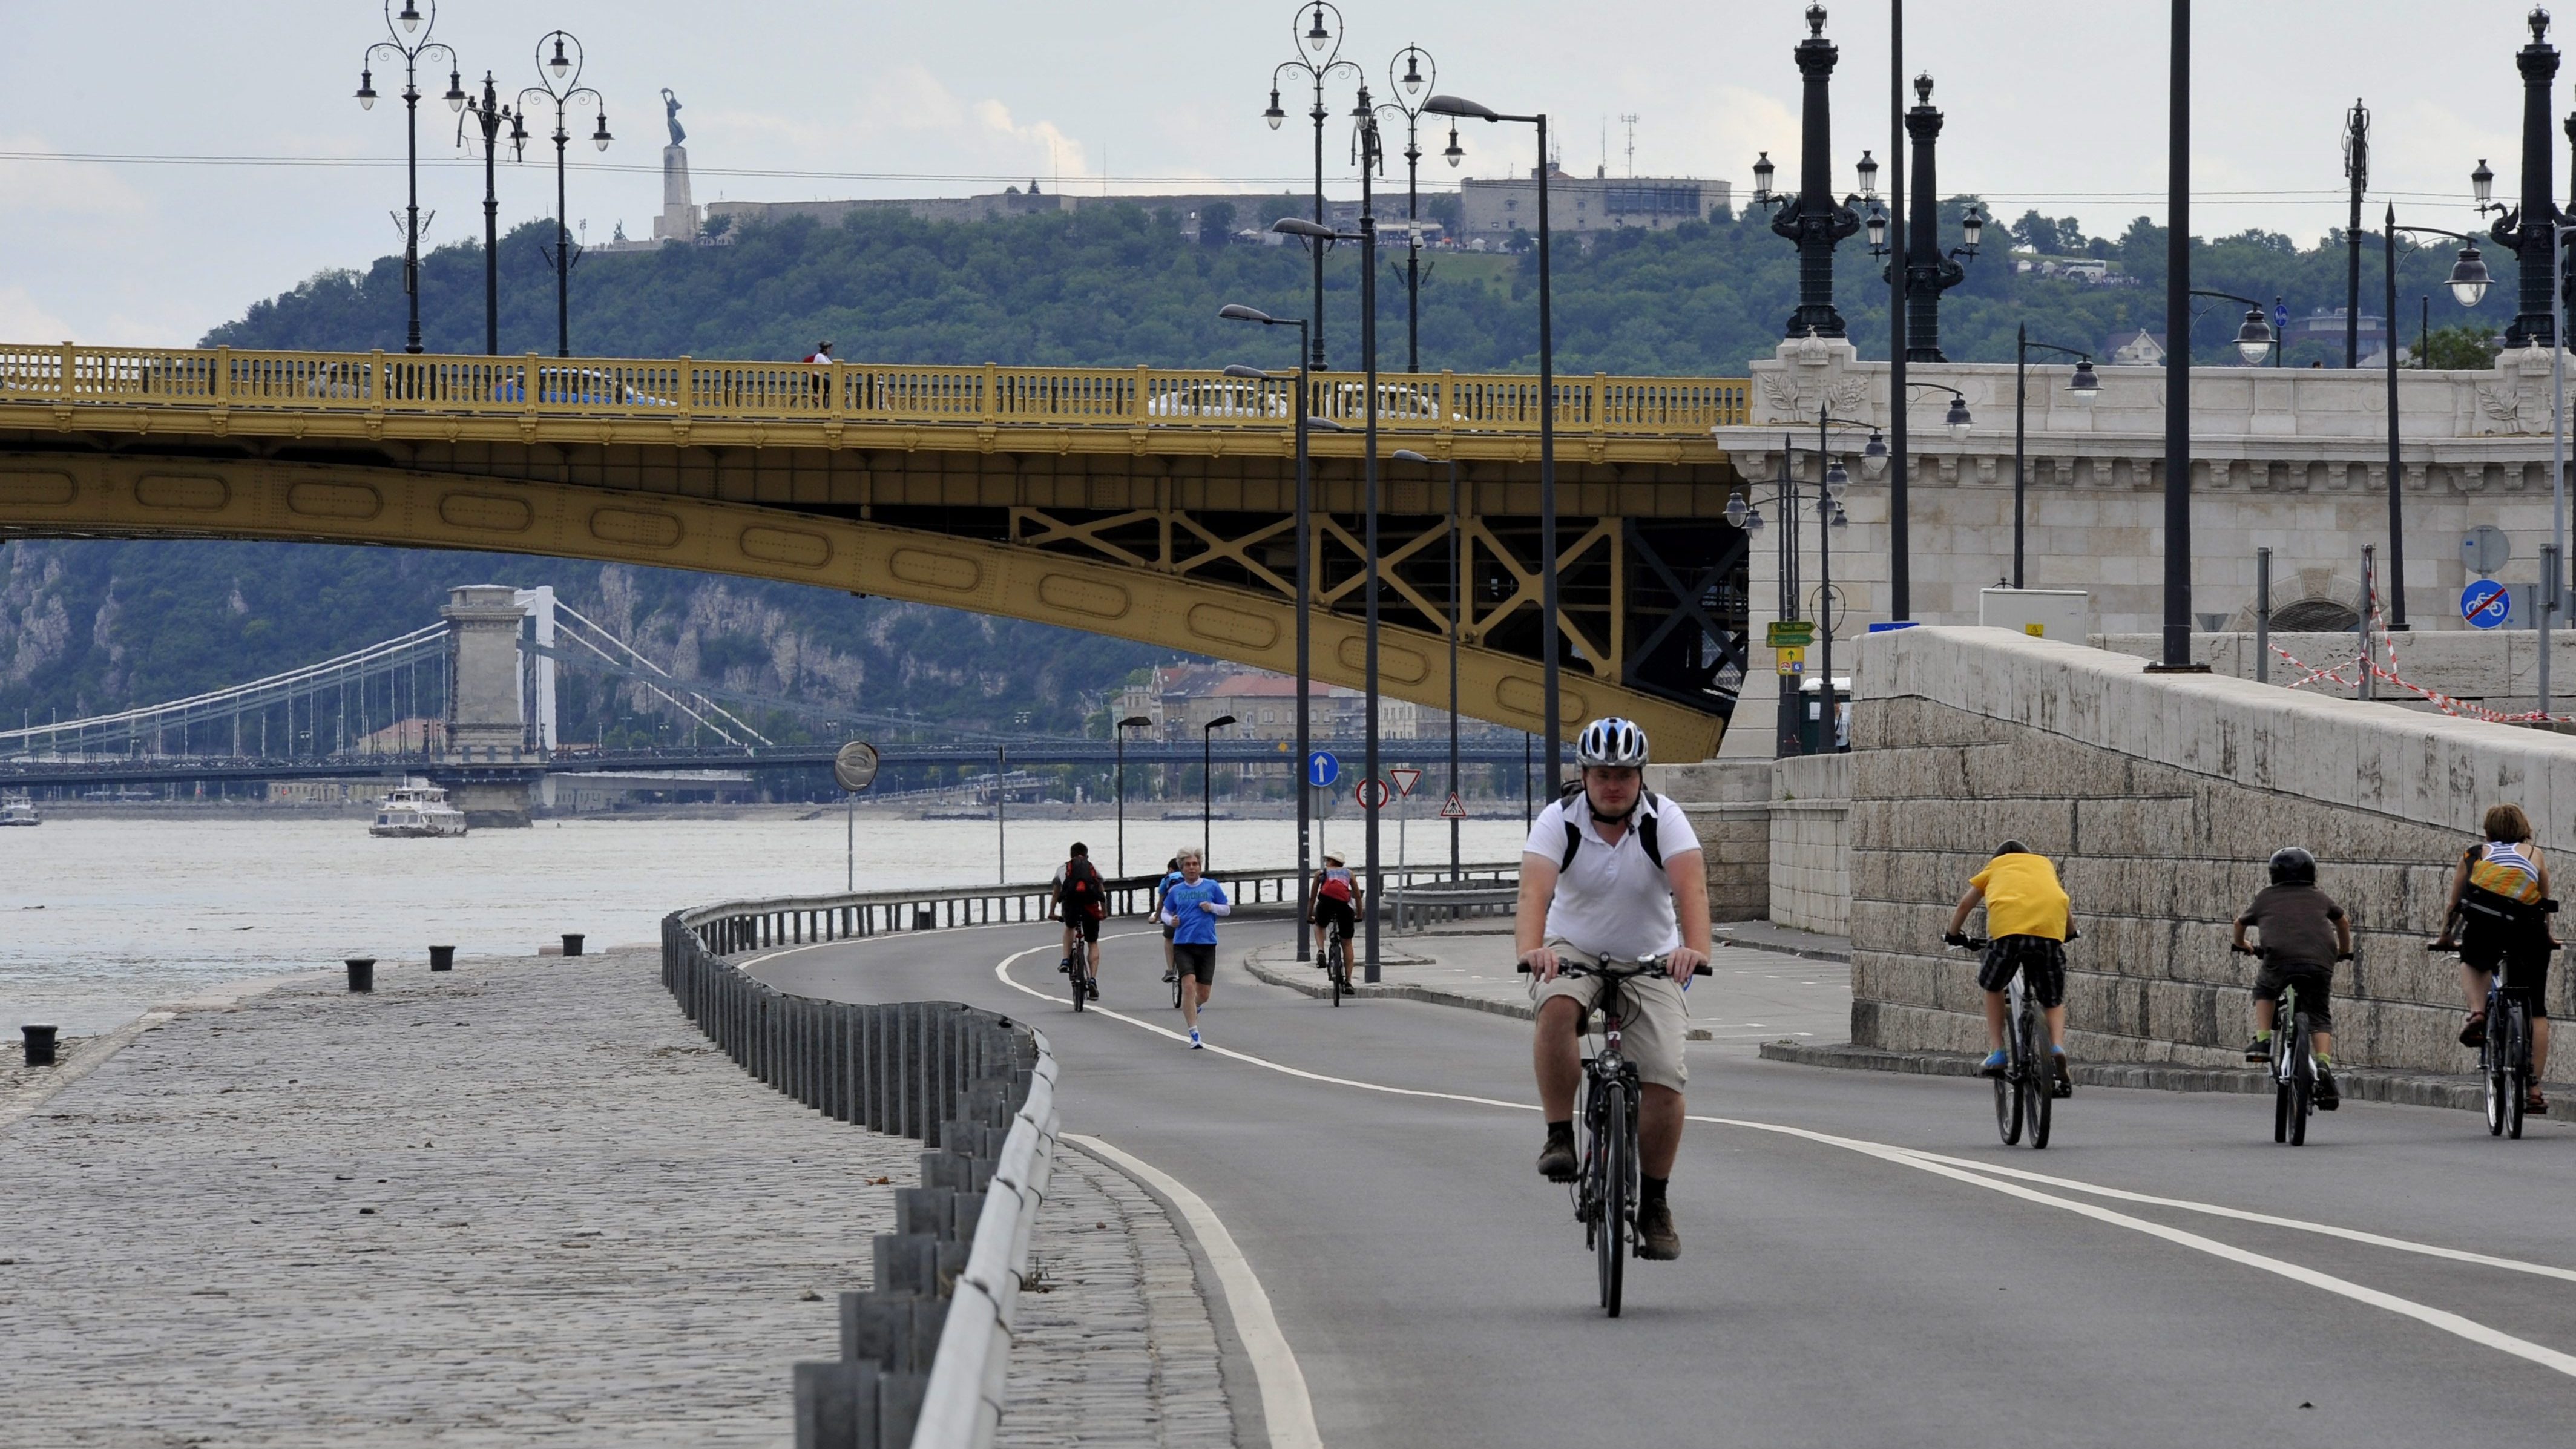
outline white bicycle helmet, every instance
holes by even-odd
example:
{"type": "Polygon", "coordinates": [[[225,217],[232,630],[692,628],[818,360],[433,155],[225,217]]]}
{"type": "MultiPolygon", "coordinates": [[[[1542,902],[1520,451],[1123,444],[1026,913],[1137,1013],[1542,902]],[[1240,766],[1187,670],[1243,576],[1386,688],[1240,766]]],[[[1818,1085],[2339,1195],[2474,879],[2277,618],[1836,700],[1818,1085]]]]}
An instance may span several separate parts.
{"type": "Polygon", "coordinates": [[[1595,720],[1585,727],[1577,741],[1578,766],[1643,767],[1648,761],[1648,741],[1645,732],[1632,722],[1613,716],[1595,720]]]}

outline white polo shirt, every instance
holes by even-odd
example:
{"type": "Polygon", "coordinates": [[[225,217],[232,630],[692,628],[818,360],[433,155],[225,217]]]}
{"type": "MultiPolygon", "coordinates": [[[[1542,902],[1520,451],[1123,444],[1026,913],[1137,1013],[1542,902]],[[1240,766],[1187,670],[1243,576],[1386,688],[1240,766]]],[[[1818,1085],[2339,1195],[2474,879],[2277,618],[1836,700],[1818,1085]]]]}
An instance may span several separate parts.
{"type": "MultiPolygon", "coordinates": [[[[1563,938],[1586,952],[1631,960],[1666,953],[1682,945],[1668,878],[1645,852],[1639,831],[1649,812],[1643,798],[1615,847],[1604,841],[1592,819],[1587,799],[1580,793],[1552,804],[1538,815],[1524,850],[1553,866],[1565,856],[1566,822],[1573,819],[1582,835],[1573,863],[1560,876],[1547,920],[1547,936],[1563,938]]],[[[1703,849],[1681,807],[1658,795],[1653,806],[1659,850],[1665,861],[1703,849]]]]}

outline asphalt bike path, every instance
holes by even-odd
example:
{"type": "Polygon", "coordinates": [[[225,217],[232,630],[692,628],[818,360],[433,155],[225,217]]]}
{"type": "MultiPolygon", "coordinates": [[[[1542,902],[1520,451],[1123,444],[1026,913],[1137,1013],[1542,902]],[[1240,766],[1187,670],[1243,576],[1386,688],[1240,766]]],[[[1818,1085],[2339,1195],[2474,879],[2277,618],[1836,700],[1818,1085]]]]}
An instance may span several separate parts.
{"type": "Polygon", "coordinates": [[[2058,1106],[2056,1139],[2044,1153],[1999,1145],[1986,1083],[1767,1064],[1726,1043],[1692,1045],[1691,1124],[1672,1189],[1683,1259],[1630,1265],[1625,1317],[1605,1320],[1565,1190],[1538,1180],[1526,1022],[1393,999],[1331,1005],[1255,981],[1231,963],[1287,926],[1243,921],[1228,929],[1203,1052],[1185,1048],[1152,932],[1109,932],[1101,1009],[1076,1017],[1065,1001],[1052,928],[1012,927],[881,938],[772,952],[753,969],[784,991],[845,1000],[960,999],[1036,1023],[1060,1058],[1065,1131],[1097,1137],[1190,1189],[1222,1223],[1265,1292],[1302,1373],[1320,1443],[1335,1446],[1549,1445],[1615,1433],[1643,1443],[1743,1445],[2204,1443],[2255,1436],[2285,1445],[2567,1444],[2576,1430],[2576,1130],[2541,1120],[2522,1143],[2489,1140],[2474,1114],[2362,1104],[2316,1118],[2307,1148],[2273,1146],[2268,1098],[2087,1089],[2058,1106]]]}

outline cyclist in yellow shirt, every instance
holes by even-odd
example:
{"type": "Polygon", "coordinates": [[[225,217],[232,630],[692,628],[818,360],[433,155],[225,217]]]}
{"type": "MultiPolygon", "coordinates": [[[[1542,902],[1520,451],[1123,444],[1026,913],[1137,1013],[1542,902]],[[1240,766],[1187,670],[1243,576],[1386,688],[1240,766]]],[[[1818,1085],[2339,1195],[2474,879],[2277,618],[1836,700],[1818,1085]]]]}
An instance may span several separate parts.
{"type": "Polygon", "coordinates": [[[2010,839],[1972,880],[1958,903],[1945,940],[1954,946],[1968,943],[1963,930],[1969,914],[1982,904],[1986,908],[1989,943],[1977,980],[1985,993],[1985,1012],[1991,1051],[1980,1067],[1981,1075],[2000,1076],[2005,1070],[2006,989],[2017,970],[2044,1010],[2051,1041],[2055,1096],[2071,1096],[2073,1086],[2064,1051],[2065,942],[2071,933],[2071,903],[2050,861],[2010,839]]]}

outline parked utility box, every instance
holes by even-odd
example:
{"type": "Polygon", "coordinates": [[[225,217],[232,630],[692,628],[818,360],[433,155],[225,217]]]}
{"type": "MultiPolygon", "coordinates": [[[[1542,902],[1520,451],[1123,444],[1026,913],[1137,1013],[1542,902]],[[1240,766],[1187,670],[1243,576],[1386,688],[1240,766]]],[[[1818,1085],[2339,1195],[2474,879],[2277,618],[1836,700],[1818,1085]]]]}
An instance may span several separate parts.
{"type": "Polygon", "coordinates": [[[2038,637],[2082,643],[2090,631],[2091,620],[2088,591],[2020,589],[1989,587],[1980,591],[1980,624],[2038,637]]]}

